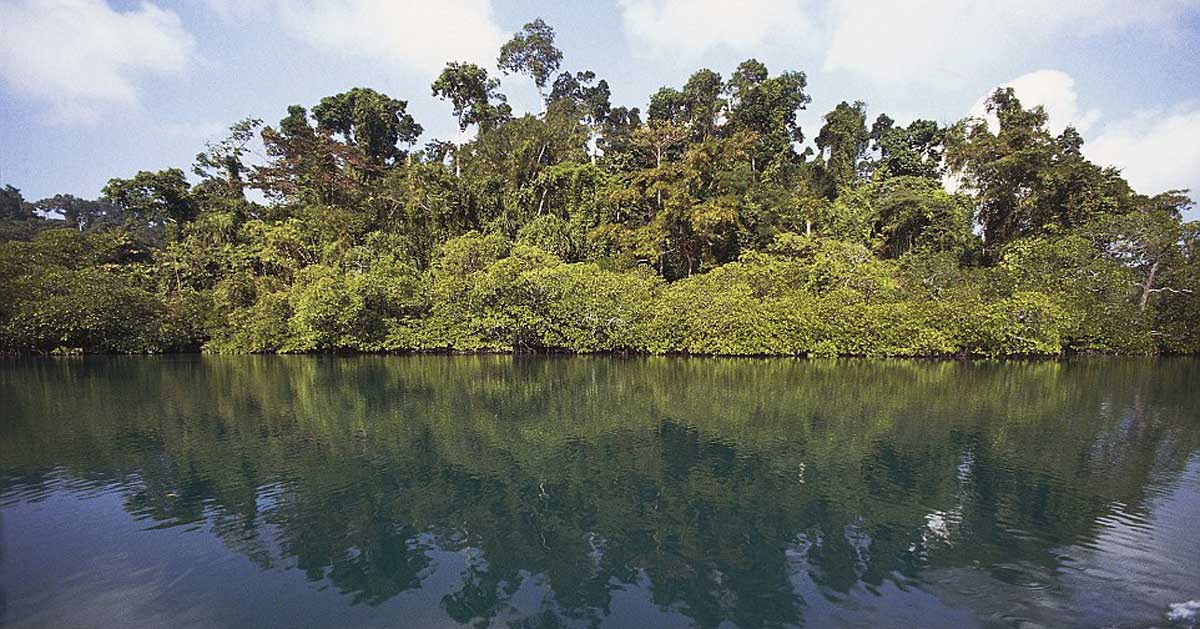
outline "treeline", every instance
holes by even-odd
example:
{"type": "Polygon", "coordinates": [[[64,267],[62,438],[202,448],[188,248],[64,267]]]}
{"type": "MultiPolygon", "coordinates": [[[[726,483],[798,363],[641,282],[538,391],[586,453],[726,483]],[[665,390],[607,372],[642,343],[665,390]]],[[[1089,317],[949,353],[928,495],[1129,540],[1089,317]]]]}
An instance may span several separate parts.
{"type": "Polygon", "coordinates": [[[740,64],[728,78],[704,68],[680,87],[654,92],[645,111],[611,104],[608,84],[589,71],[565,71],[552,28],[536,19],[503,46],[497,63],[502,73],[528,74],[544,97],[543,112],[517,117],[488,68],[451,62],[431,86],[475,139],[459,144],[436,140],[414,147],[423,130],[401,101],[365,87],[328,97],[310,109],[294,105],[275,126],[247,118],[196,156],[193,182],[178,168],[110,180],[97,201],[62,195],[30,203],[11,185],[0,191],[0,348],[16,352],[615,351],[663,353],[821,355],[1052,355],[1068,352],[1176,353],[1200,351],[1200,225],[1181,221],[1191,202],[1184,190],[1147,195],[1134,192],[1116,169],[1087,161],[1074,128],[1054,135],[1040,106],[1027,110],[1009,89],[998,89],[988,101],[989,120],[969,118],[948,126],[924,119],[901,126],[882,113],[869,122],[865,103],[844,101],[826,115],[810,149],[796,117],[810,103],[804,72],[772,73],[753,58],[740,64]]]}

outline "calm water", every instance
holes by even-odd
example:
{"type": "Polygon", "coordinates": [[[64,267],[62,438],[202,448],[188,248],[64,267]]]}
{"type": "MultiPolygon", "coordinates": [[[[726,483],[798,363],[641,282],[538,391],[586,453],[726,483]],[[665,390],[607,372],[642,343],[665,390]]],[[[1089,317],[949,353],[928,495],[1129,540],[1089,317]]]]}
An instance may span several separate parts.
{"type": "Polygon", "coordinates": [[[900,626],[1169,626],[1171,605],[1200,599],[1200,360],[1099,359],[1025,363],[465,357],[170,357],[0,361],[0,624],[8,627],[371,626],[900,626]]]}

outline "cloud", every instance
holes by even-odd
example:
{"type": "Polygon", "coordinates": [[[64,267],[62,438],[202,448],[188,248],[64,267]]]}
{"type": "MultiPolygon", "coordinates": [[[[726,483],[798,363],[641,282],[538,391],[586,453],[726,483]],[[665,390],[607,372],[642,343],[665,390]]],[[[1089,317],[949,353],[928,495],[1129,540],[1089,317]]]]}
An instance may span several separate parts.
{"type": "Polygon", "coordinates": [[[159,132],[165,137],[186,141],[192,144],[201,145],[207,142],[220,139],[227,134],[228,125],[212,121],[176,121],[159,124],[159,132]]]}
{"type": "Polygon", "coordinates": [[[724,0],[619,0],[624,30],[637,51],[653,56],[669,55],[693,58],[719,46],[762,55],[781,50],[822,55],[821,68],[827,72],[846,71],[884,85],[902,86],[960,84],[996,66],[996,61],[1038,44],[1052,44],[1065,37],[1081,39],[1114,30],[1150,25],[1179,29],[1181,15],[1195,8],[1195,0],[1007,0],[913,0],[907,3],[890,0],[745,0],[735,3],[724,0]]]}
{"type": "MultiPolygon", "coordinates": [[[[1023,107],[1043,106],[1048,116],[1048,126],[1055,134],[1060,133],[1068,126],[1074,126],[1081,134],[1087,132],[1101,116],[1100,110],[1092,108],[1085,111],[1080,110],[1074,79],[1066,73],[1058,70],[1042,69],[1018,77],[999,87],[1012,87],[1023,107]]],[[[995,116],[986,112],[986,102],[991,93],[980,97],[970,111],[970,116],[985,118],[994,132],[998,129],[999,123],[995,116]]]]}
{"type": "Polygon", "coordinates": [[[115,11],[102,0],[17,0],[0,3],[0,23],[4,23],[3,36],[0,40],[0,77],[15,90],[45,102],[50,120],[59,123],[94,121],[107,106],[134,106],[137,102],[136,80],[140,75],[182,73],[193,58],[193,40],[175,13],[145,2],[135,9],[123,12],[115,11]]]}
{"type": "Polygon", "coordinates": [[[742,0],[734,4],[724,0],[619,0],[625,32],[631,39],[644,46],[638,51],[651,55],[667,54],[694,58],[709,50],[723,47],[742,52],[760,51],[765,45],[810,46],[815,43],[817,31],[804,2],[797,0],[742,0]]]}
{"type": "Polygon", "coordinates": [[[826,25],[829,40],[823,70],[855,72],[881,83],[930,84],[965,80],[994,65],[996,60],[1029,47],[1067,37],[1082,38],[1117,29],[1146,25],[1171,25],[1194,4],[1193,0],[1148,0],[1136,3],[1125,0],[1013,0],[1001,3],[990,0],[919,0],[904,3],[887,0],[831,0],[826,25]]]}
{"type": "Polygon", "coordinates": [[[494,66],[499,49],[507,35],[496,22],[490,0],[438,0],[434,2],[400,2],[388,0],[256,0],[237,2],[230,0],[209,0],[209,5],[218,13],[230,19],[259,18],[277,20],[290,35],[333,54],[370,60],[401,72],[415,72],[428,76],[436,75],[448,60],[467,61],[489,67],[494,66]]]}
{"type": "Polygon", "coordinates": [[[1099,164],[1117,166],[1136,191],[1146,194],[1154,194],[1170,189],[1191,188],[1193,199],[1200,190],[1200,103],[1191,103],[1170,109],[1151,109],[1141,110],[1124,119],[1105,124],[1095,139],[1085,142],[1083,150],[1087,157],[1099,164]]]}

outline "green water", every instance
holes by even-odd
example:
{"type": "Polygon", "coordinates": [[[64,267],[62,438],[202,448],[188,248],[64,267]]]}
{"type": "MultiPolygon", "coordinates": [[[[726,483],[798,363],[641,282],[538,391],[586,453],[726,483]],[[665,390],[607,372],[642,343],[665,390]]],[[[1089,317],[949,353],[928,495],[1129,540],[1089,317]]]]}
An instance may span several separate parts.
{"type": "Polygon", "coordinates": [[[45,626],[613,626],[1169,626],[1170,605],[1200,599],[1200,360],[1088,359],[1065,362],[962,363],[954,362],[474,357],[91,357],[0,361],[0,624],[9,627],[45,626]]]}

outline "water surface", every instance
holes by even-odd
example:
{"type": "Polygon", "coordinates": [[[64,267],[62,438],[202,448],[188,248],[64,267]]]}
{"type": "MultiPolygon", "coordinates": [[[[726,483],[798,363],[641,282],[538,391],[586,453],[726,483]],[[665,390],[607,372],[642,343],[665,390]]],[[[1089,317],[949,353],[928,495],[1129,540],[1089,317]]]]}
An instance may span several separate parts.
{"type": "Polygon", "coordinates": [[[955,362],[476,357],[189,357],[10,360],[0,362],[0,623],[6,627],[375,626],[1025,626],[1165,626],[1170,606],[1200,597],[1200,360],[1091,359],[1062,362],[955,362]]]}

